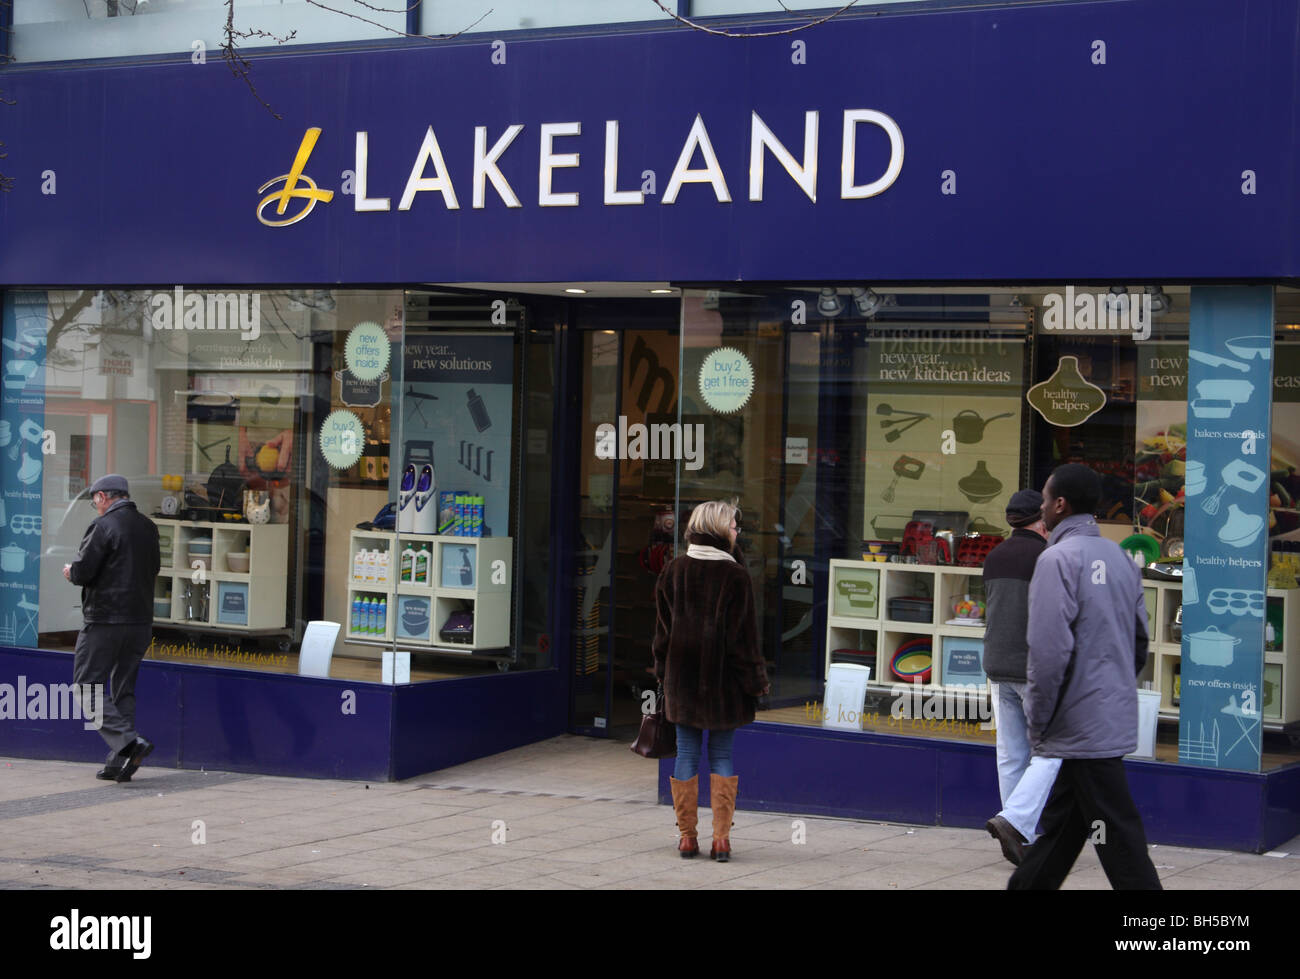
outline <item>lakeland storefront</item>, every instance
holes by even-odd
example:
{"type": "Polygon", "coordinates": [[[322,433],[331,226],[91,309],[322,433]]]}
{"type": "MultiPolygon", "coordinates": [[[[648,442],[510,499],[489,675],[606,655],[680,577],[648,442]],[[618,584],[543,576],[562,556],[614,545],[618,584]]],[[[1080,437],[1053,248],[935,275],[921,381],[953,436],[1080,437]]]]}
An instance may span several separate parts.
{"type": "Polygon", "coordinates": [[[4,70],[6,171],[18,180],[0,199],[3,371],[0,627],[0,754],[93,760],[101,746],[80,720],[52,719],[25,691],[70,680],[77,597],[58,572],[91,516],[83,490],[99,473],[121,471],[164,535],[153,648],[140,676],[140,722],[172,765],[344,778],[403,778],[567,731],[630,738],[647,687],[653,586],[695,501],[737,495],[774,694],[735,742],[745,807],[979,827],[998,806],[986,683],[980,664],[980,562],[1005,531],[1005,499],[1069,459],[1085,460],[1104,474],[1103,531],[1171,571],[1146,579],[1153,654],[1138,684],[1158,732],[1149,759],[1130,761],[1129,778],[1153,841],[1258,850],[1300,833],[1300,764],[1289,734],[1300,721],[1300,257],[1296,243],[1296,6],[1131,0],[915,12],[895,6],[790,36],[730,40],[679,28],[577,36],[512,36],[257,58],[256,83],[279,122],[219,67],[180,57],[69,68],[19,64],[4,70]],[[407,475],[421,512],[395,527],[379,516],[407,475]],[[870,666],[868,689],[843,685],[841,663],[870,666]]]}

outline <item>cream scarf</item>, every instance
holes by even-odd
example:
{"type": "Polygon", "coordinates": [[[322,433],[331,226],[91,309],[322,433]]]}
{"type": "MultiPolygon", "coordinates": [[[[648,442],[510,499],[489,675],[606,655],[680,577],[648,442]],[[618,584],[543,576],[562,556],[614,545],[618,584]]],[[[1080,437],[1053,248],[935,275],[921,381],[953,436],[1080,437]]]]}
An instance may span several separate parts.
{"type": "Polygon", "coordinates": [[[719,549],[707,545],[689,544],[687,550],[687,556],[703,560],[711,560],[716,561],[727,560],[735,562],[735,558],[730,554],[719,549]]]}

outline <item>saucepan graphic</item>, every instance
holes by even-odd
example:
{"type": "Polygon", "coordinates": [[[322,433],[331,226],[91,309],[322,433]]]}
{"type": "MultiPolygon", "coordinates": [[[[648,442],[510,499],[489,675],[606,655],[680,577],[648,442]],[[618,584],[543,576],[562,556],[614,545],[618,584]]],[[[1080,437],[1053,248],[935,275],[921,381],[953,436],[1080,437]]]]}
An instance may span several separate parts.
{"type": "Polygon", "coordinates": [[[957,442],[965,444],[973,444],[982,441],[985,426],[998,419],[1012,417],[1013,412],[1005,412],[985,419],[976,411],[972,409],[964,409],[956,414],[953,419],[954,434],[957,442]]]}
{"type": "Polygon", "coordinates": [[[10,545],[0,549],[0,569],[7,573],[22,573],[25,568],[26,553],[23,548],[16,545],[10,545]]]}
{"type": "Polygon", "coordinates": [[[1193,663],[1210,666],[1228,666],[1233,662],[1233,648],[1241,642],[1240,638],[1222,632],[1215,626],[1211,625],[1205,630],[1185,636],[1189,642],[1189,654],[1193,663]]]}

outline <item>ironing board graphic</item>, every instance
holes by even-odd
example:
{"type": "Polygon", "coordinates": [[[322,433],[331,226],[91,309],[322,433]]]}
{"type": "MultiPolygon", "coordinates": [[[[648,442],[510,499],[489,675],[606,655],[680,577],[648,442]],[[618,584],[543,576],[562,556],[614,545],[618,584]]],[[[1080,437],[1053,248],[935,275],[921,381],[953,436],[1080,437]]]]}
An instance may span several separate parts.
{"type": "Polygon", "coordinates": [[[1220,713],[1236,718],[1241,733],[1224,752],[1225,757],[1229,756],[1243,742],[1258,755],[1259,750],[1254,735],[1261,725],[1261,719],[1258,712],[1247,712],[1238,707],[1235,694],[1229,697],[1228,704],[1221,709],[1220,713]]]}
{"type": "Polygon", "coordinates": [[[1207,740],[1203,720],[1199,726],[1199,739],[1184,739],[1180,736],[1179,745],[1179,761],[1191,763],[1199,763],[1217,766],[1219,759],[1219,730],[1216,718],[1212,723],[1212,738],[1207,740]]]}

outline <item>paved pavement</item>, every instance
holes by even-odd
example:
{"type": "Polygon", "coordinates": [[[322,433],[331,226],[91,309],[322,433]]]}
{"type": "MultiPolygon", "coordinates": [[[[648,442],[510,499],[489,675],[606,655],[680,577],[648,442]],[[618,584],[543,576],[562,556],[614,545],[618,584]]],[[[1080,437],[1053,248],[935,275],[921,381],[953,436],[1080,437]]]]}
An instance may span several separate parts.
{"type": "MultiPolygon", "coordinates": [[[[655,804],[655,764],[633,756],[622,743],[565,736],[393,785],[143,768],[129,784],[97,782],[90,764],[0,758],[0,888],[243,889],[303,888],[498,889],[678,888],[993,889],[1004,888],[1010,869],[993,840],[982,831],[739,811],[732,832],[734,859],[726,865],[707,860],[710,813],[700,811],[705,857],[686,862],[676,857],[672,809],[655,804]],[[795,843],[797,818],[802,818],[805,842],[795,843]]],[[[1268,856],[1160,846],[1151,850],[1166,889],[1300,889],[1299,837],[1268,856]]],[[[1077,890],[1108,887],[1092,849],[1087,847],[1065,887],[1077,890]]]]}

